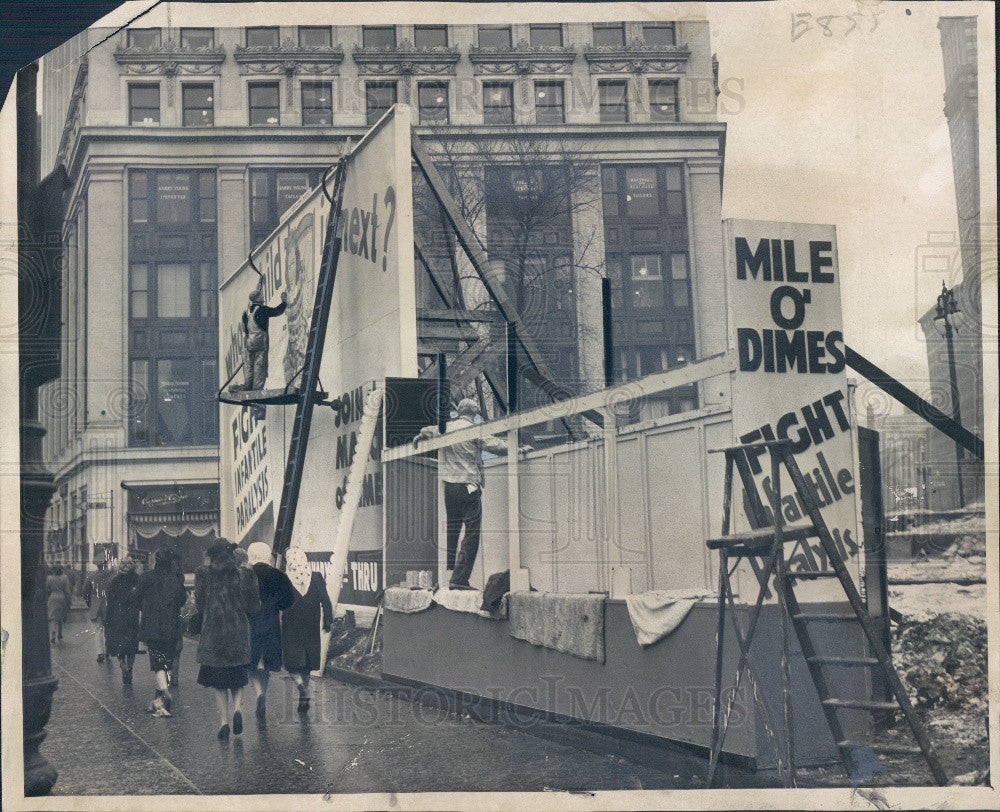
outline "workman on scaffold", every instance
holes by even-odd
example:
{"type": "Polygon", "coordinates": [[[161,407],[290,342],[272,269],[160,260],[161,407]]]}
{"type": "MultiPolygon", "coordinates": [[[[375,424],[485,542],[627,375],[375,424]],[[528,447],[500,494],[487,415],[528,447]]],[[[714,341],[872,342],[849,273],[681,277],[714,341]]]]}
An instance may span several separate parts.
{"type": "MultiPolygon", "coordinates": [[[[244,347],[244,383],[243,390],[249,392],[263,390],[266,385],[268,370],[268,352],[269,348],[268,325],[269,319],[284,314],[287,304],[287,294],[282,291],[280,304],[274,307],[264,304],[264,280],[262,276],[260,281],[249,297],[249,303],[241,318],[244,347]]],[[[254,405],[253,411],[255,417],[260,420],[264,415],[264,406],[254,405]]]]}

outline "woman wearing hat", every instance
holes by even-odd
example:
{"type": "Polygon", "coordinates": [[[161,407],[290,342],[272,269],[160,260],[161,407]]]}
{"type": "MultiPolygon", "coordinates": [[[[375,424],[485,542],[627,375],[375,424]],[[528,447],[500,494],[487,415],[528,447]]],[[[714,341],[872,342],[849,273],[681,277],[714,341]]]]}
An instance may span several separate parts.
{"type": "Polygon", "coordinates": [[[136,600],[141,610],[140,637],[145,643],[149,654],[150,669],[154,673],[157,687],[154,698],[148,710],[158,716],[169,716],[172,700],[169,690],[169,674],[172,669],[177,644],[176,640],[181,626],[180,610],[186,599],[183,578],[174,565],[174,551],[167,547],[162,547],[155,551],[153,569],[140,576],[136,590],[136,600]]]}
{"type": "Polygon", "coordinates": [[[107,603],[105,619],[105,636],[108,656],[117,657],[121,668],[123,685],[131,685],[134,660],[138,650],[140,617],[140,609],[134,598],[134,591],[138,583],[137,561],[129,555],[120,561],[117,574],[110,581],[107,588],[107,603]]]}
{"type": "Polygon", "coordinates": [[[243,731],[242,708],[243,689],[248,681],[248,670],[251,658],[249,615],[257,611],[260,606],[257,577],[248,567],[237,567],[233,551],[238,546],[220,538],[207,549],[208,564],[199,568],[195,575],[195,600],[197,610],[202,613],[201,633],[197,651],[197,660],[201,664],[197,683],[214,689],[221,724],[218,735],[220,739],[227,739],[231,731],[238,736],[243,731]]]}
{"type": "Polygon", "coordinates": [[[50,625],[51,635],[51,643],[63,640],[63,624],[67,621],[68,613],[71,603],[71,591],[68,577],[63,571],[62,566],[57,564],[52,569],[52,573],[47,576],[46,580],[47,602],[47,614],[50,625]]]}

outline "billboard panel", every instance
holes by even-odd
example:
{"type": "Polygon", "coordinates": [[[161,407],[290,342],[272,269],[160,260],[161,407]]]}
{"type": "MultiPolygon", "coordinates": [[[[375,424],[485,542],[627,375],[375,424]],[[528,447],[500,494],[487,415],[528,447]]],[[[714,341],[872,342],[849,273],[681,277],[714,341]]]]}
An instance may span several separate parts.
{"type": "MultiPolygon", "coordinates": [[[[735,220],[726,220],[724,226],[730,347],[736,351],[738,366],[731,385],[734,444],[789,438],[794,456],[856,584],[860,585],[860,541],[857,525],[857,485],[851,414],[846,376],[836,235],[834,226],[735,220]]],[[[785,545],[791,571],[830,569],[819,539],[813,538],[799,545],[785,545]]],[[[786,525],[809,523],[803,507],[782,467],[782,513],[786,525]]],[[[773,489],[768,452],[750,454],[750,462],[763,504],[768,510],[773,489]]],[[[805,582],[796,589],[802,600],[843,599],[838,582],[805,582]]]]}
{"type": "MultiPolygon", "coordinates": [[[[348,162],[340,227],[342,242],[320,374],[323,389],[344,404],[339,413],[319,404],[314,410],[292,543],[315,553],[332,550],[365,398],[372,386],[386,376],[417,376],[409,107],[397,104],[358,144],[348,162]]],[[[303,196],[283,217],[277,229],[253,253],[254,263],[263,275],[265,300],[274,306],[282,292],[288,297],[285,313],[270,320],[267,389],[280,389],[295,380],[305,363],[306,346],[330,206],[321,187],[303,196]]],[[[265,416],[258,419],[248,407],[220,404],[221,529],[224,536],[244,545],[254,541],[272,542],[296,406],[267,406],[265,416]]],[[[220,285],[221,383],[226,382],[242,363],[241,318],[259,278],[247,262],[220,285]]],[[[352,536],[351,550],[381,550],[382,541],[381,431],[377,431],[352,536]]]]}

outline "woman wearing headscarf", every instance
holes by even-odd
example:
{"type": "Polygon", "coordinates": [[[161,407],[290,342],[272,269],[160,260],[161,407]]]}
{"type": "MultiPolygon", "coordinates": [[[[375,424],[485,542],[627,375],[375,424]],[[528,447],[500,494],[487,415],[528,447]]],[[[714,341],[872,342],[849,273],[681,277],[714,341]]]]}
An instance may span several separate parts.
{"type": "Polygon", "coordinates": [[[152,702],[147,710],[159,716],[170,716],[172,698],[169,692],[169,673],[172,669],[181,622],[180,611],[186,599],[183,581],[174,565],[174,553],[170,548],[162,547],[155,552],[153,569],[140,575],[135,594],[135,599],[141,611],[140,638],[146,645],[149,655],[150,669],[155,675],[156,691],[152,702]]]}
{"type": "Polygon", "coordinates": [[[266,696],[270,672],[280,671],[282,663],[280,613],[292,605],[296,594],[287,574],[270,565],[271,549],[265,542],[253,542],[247,549],[249,563],[258,580],[261,605],[259,611],[250,616],[251,638],[251,666],[250,679],[257,693],[256,718],[264,720],[266,713],[266,696]]]}
{"type": "Polygon", "coordinates": [[[298,711],[302,713],[308,712],[310,704],[309,687],[310,672],[321,667],[320,658],[321,647],[320,625],[325,633],[331,629],[333,611],[324,578],[320,573],[312,571],[304,551],[294,547],[287,550],[285,571],[294,589],[294,601],[281,617],[281,648],[285,668],[291,675],[299,693],[298,711]]]}
{"type": "Polygon", "coordinates": [[[119,564],[118,571],[107,586],[107,603],[105,619],[105,633],[108,655],[117,657],[121,668],[123,685],[131,685],[134,659],[138,649],[139,629],[139,608],[134,599],[133,593],[138,583],[137,564],[136,560],[130,556],[125,556],[119,564]]]}
{"type": "Polygon", "coordinates": [[[228,739],[232,720],[232,732],[237,736],[243,731],[242,708],[243,687],[248,683],[247,671],[251,660],[249,615],[255,613],[260,606],[257,578],[249,568],[237,566],[233,553],[236,546],[222,538],[211,545],[206,552],[210,562],[195,572],[195,599],[197,610],[202,613],[201,633],[197,651],[197,660],[201,664],[197,683],[214,689],[221,724],[218,734],[219,739],[228,739]]]}
{"type": "Polygon", "coordinates": [[[63,640],[63,625],[67,620],[71,602],[69,581],[61,566],[57,564],[46,578],[47,604],[47,615],[49,623],[54,625],[50,626],[52,643],[63,640]]]}

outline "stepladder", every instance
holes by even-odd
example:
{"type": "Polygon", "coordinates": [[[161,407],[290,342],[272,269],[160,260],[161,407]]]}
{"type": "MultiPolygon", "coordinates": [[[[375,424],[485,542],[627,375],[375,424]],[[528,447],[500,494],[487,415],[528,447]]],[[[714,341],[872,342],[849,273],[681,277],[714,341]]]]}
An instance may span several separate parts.
{"type": "MultiPolygon", "coordinates": [[[[720,449],[726,456],[721,536],[707,540],[707,546],[719,556],[713,727],[709,755],[708,786],[712,786],[742,679],[747,675],[784,787],[797,786],[795,739],[797,729],[793,715],[793,692],[802,692],[801,680],[793,681],[791,658],[800,656],[820,702],[821,714],[836,746],[838,755],[851,781],[862,780],[878,753],[921,755],[936,784],[947,784],[947,777],[886,649],[879,624],[870,616],[813,493],[793,456],[790,441],[773,441],[720,449]],[[755,671],[750,651],[762,617],[773,620],[775,612],[762,612],[766,599],[775,598],[780,629],[780,728],[761,693],[762,676],[755,671]],[[843,720],[842,713],[860,711],[875,714],[902,713],[915,745],[882,744],[861,740],[843,720]],[[837,670],[858,668],[880,673],[888,690],[889,700],[874,700],[863,690],[860,695],[842,695],[846,683],[857,686],[860,681],[839,680],[837,670]],[[820,630],[831,624],[853,624],[860,629],[863,648],[858,654],[830,651],[820,630]],[[733,577],[742,561],[750,564],[757,590],[748,615],[745,631],[739,624],[733,577]],[[823,569],[788,569],[787,545],[793,545],[791,552],[811,538],[817,538],[828,563],[823,569]],[[769,511],[761,501],[746,452],[763,448],[769,453],[772,487],[769,491],[769,511]],[[830,611],[826,602],[815,609],[796,594],[797,583],[826,580],[832,587],[824,592],[834,598],[833,605],[847,610],[830,611]],[[808,523],[786,526],[781,508],[782,470],[804,509],[808,523]],[[732,532],[734,471],[738,472],[746,508],[757,528],[747,532],[732,532]],[[724,692],[723,677],[726,628],[731,628],[740,653],[733,683],[724,692]],[[791,650],[792,633],[798,644],[798,653],[791,650]]],[[[802,696],[796,696],[796,705],[801,708],[802,696]]]]}

